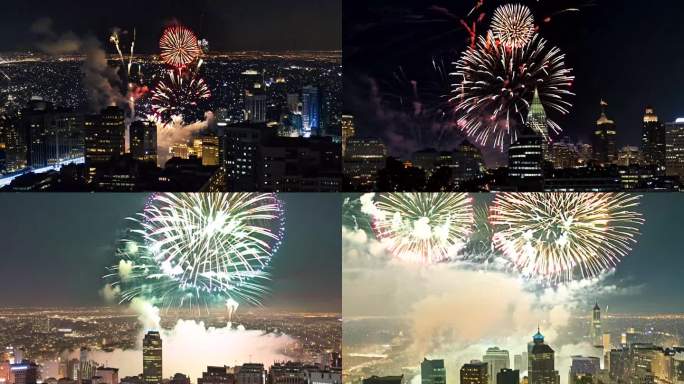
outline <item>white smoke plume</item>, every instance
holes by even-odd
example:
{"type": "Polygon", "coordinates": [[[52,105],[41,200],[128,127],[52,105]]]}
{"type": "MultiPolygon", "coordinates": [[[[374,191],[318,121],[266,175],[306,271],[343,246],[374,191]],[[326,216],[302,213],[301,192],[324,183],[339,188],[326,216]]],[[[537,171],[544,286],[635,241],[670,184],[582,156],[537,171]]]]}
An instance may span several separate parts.
{"type": "Polygon", "coordinates": [[[163,166],[171,158],[169,151],[174,144],[183,143],[190,144],[189,140],[193,135],[210,127],[216,122],[213,112],[209,111],[205,113],[204,120],[188,124],[185,124],[181,117],[175,117],[172,123],[166,125],[158,121],[157,128],[158,165],[163,166]]]}
{"type": "MultiPolygon", "coordinates": [[[[579,282],[558,288],[541,288],[513,274],[502,271],[487,271],[462,268],[457,264],[440,264],[427,266],[404,263],[390,257],[380,243],[365,231],[343,228],[343,292],[344,300],[343,315],[345,319],[369,316],[385,316],[407,319],[410,345],[405,353],[417,367],[424,357],[445,359],[448,382],[458,382],[460,366],[474,359],[481,359],[487,348],[496,346],[509,351],[512,365],[513,355],[523,353],[539,325],[547,343],[556,351],[556,367],[563,383],[567,383],[567,375],[572,355],[599,356],[601,352],[595,349],[580,336],[568,343],[565,331],[571,317],[587,310],[586,297],[616,293],[617,289],[597,280],[579,282]]],[[[386,372],[387,375],[401,372],[386,372]]]]}
{"type": "Polygon", "coordinates": [[[113,286],[110,284],[105,284],[105,285],[100,291],[100,295],[104,298],[107,303],[112,303],[116,301],[121,292],[121,290],[119,286],[113,286]]]}

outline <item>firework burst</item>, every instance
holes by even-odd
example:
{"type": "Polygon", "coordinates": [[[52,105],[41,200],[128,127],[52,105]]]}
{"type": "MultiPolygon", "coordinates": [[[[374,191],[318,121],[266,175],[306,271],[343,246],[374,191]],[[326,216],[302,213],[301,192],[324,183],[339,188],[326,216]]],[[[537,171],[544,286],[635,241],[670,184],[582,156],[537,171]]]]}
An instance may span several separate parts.
{"type": "Polygon", "coordinates": [[[534,19],[529,8],[520,4],[505,4],[496,9],[492,18],[491,27],[493,37],[507,48],[520,48],[527,44],[533,36],[535,31],[534,19]]]}
{"type": "Polygon", "coordinates": [[[546,282],[554,283],[596,277],[616,266],[631,249],[639,232],[639,227],[644,221],[640,213],[633,211],[639,204],[640,196],[616,193],[503,193],[496,196],[490,212],[490,221],[494,228],[493,241],[496,248],[517,267],[524,276],[546,282]]]}
{"type": "MultiPolygon", "coordinates": [[[[455,71],[451,74],[455,79],[450,100],[454,109],[459,128],[479,143],[485,145],[491,142],[502,150],[507,136],[512,142],[516,137],[516,126],[523,124],[535,91],[538,90],[542,104],[548,110],[552,110],[564,114],[568,114],[571,103],[564,99],[573,94],[570,90],[575,77],[571,75],[572,70],[566,67],[564,60],[565,56],[558,48],[548,46],[546,40],[537,35],[521,48],[510,49],[501,44],[497,44],[491,34],[479,38],[475,47],[467,50],[455,64],[455,71]]],[[[547,123],[555,133],[560,131],[559,125],[549,119],[547,123]]]]}
{"type": "Polygon", "coordinates": [[[201,55],[202,51],[199,41],[195,34],[188,28],[181,26],[171,26],[165,30],[160,40],[161,56],[165,63],[176,68],[183,68],[196,60],[201,55]]]}
{"type": "Polygon", "coordinates": [[[205,81],[196,75],[196,72],[185,71],[185,72],[168,71],[168,77],[160,81],[152,92],[153,111],[164,124],[168,124],[173,120],[174,116],[179,116],[186,119],[197,112],[197,108],[201,101],[211,98],[211,93],[205,81]]]}
{"type": "Polygon", "coordinates": [[[284,217],[281,203],[274,194],[243,193],[225,194],[210,193],[206,194],[159,194],[151,196],[142,213],[131,219],[135,226],[122,241],[117,253],[120,260],[119,264],[111,268],[112,273],[106,276],[115,280],[112,286],[121,286],[121,302],[142,298],[162,307],[200,307],[221,303],[226,304],[238,301],[258,304],[262,295],[268,290],[261,284],[269,278],[268,267],[284,236],[284,217]]]}
{"type": "Polygon", "coordinates": [[[374,201],[374,208],[372,214],[372,226],[378,238],[394,256],[402,260],[427,264],[442,262],[454,257],[464,245],[472,229],[473,221],[472,199],[466,193],[394,193],[378,195],[374,201]]]}

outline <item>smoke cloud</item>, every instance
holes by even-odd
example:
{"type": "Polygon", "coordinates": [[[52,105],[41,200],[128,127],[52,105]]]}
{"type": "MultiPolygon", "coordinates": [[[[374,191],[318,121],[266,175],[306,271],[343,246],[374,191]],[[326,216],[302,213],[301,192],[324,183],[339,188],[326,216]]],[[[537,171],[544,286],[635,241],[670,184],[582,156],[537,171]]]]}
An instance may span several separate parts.
{"type": "MultiPolygon", "coordinates": [[[[163,346],[163,377],[170,377],[177,373],[183,373],[189,375],[194,383],[209,366],[237,365],[247,362],[260,362],[268,366],[276,361],[288,360],[287,351],[295,341],[287,335],[268,334],[257,330],[247,330],[242,327],[207,328],[203,322],[179,320],[172,330],[160,330],[163,346]]],[[[142,373],[142,346],[138,345],[135,350],[91,351],[89,356],[92,360],[118,368],[120,377],[135,376],[142,373]]],[[[144,331],[137,338],[142,342],[144,331]]],[[[75,358],[78,352],[73,352],[75,358]]]]}
{"type": "Polygon", "coordinates": [[[184,123],[182,118],[176,116],[171,124],[157,123],[158,162],[161,167],[171,158],[169,151],[174,144],[183,143],[188,143],[189,139],[195,134],[210,127],[215,124],[216,120],[213,112],[209,111],[205,113],[204,120],[188,124],[184,123]]]}
{"type": "Polygon", "coordinates": [[[344,301],[343,316],[348,321],[369,316],[385,316],[405,319],[408,326],[406,334],[410,339],[406,352],[410,363],[417,367],[424,357],[444,359],[449,382],[458,382],[460,366],[474,359],[481,359],[487,348],[496,346],[509,351],[512,365],[514,355],[523,353],[539,325],[547,343],[556,351],[556,368],[560,374],[562,383],[566,383],[572,355],[601,356],[601,352],[577,335],[568,341],[565,330],[574,314],[583,313],[587,307],[586,298],[623,293],[614,286],[606,286],[602,280],[588,280],[556,288],[541,288],[509,272],[479,270],[453,263],[426,266],[404,263],[391,257],[377,240],[362,230],[343,229],[343,289],[344,301]]]}

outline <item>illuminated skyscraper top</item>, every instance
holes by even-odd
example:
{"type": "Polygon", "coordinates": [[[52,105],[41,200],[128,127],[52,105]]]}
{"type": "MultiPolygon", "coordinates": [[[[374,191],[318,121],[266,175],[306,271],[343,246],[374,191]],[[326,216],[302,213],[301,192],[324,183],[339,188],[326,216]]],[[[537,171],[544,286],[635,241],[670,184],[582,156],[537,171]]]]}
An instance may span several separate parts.
{"type": "Polygon", "coordinates": [[[609,104],[602,100],[601,103],[602,112],[597,122],[597,126],[593,136],[593,142],[594,158],[600,165],[608,165],[614,163],[617,158],[617,150],[615,142],[616,134],[616,126],[615,122],[607,117],[606,112],[606,108],[609,104]]]}
{"type": "Polygon", "coordinates": [[[592,313],[592,319],[591,323],[590,336],[592,344],[597,347],[602,347],[601,317],[601,313],[600,315],[601,310],[597,302],[593,308],[592,313]]]}
{"type": "Polygon", "coordinates": [[[538,90],[536,88],[527,118],[527,125],[536,132],[543,138],[542,142],[544,159],[548,159],[548,143],[550,139],[548,129],[548,122],[546,113],[540,98],[538,90]]]}

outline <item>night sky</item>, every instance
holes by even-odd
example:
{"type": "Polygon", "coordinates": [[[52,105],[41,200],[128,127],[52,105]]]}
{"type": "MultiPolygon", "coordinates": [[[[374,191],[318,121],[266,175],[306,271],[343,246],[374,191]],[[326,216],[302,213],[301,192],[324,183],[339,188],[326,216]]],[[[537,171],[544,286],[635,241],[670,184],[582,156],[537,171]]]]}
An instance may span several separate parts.
{"type": "Polygon", "coordinates": [[[72,32],[79,36],[93,36],[106,43],[113,27],[129,30],[137,28],[137,46],[140,53],[156,53],[159,39],[164,26],[177,21],[193,29],[200,38],[207,38],[213,51],[258,50],[336,50],[341,48],[341,0],[301,0],[293,1],[271,0],[133,0],[105,1],[79,0],[47,1],[41,0],[4,0],[0,12],[0,52],[36,49],[36,36],[31,31],[32,23],[43,18],[52,18],[54,31],[59,34],[72,32]]]}
{"type": "MultiPolygon", "coordinates": [[[[0,277],[3,293],[0,297],[0,306],[89,306],[106,305],[98,292],[104,284],[102,277],[106,272],[105,268],[115,262],[114,249],[118,238],[127,225],[125,219],[142,210],[147,194],[19,194],[4,196],[0,200],[0,232],[3,240],[0,255],[0,277]]],[[[286,219],[286,237],[272,264],[271,295],[264,299],[264,307],[290,310],[341,311],[341,273],[340,198],[334,194],[285,194],[280,196],[284,203],[286,219]]]]}
{"type": "MultiPolygon", "coordinates": [[[[573,90],[577,95],[570,99],[575,105],[568,117],[552,116],[572,139],[590,143],[590,136],[600,112],[601,97],[609,103],[608,116],[617,122],[619,145],[639,145],[643,112],[646,105],[652,105],[662,120],[669,121],[684,115],[681,92],[684,87],[684,51],[680,49],[684,26],[681,20],[684,4],[677,0],[662,0],[650,3],[616,0],[545,0],[536,15],[537,21],[559,9],[579,6],[580,12],[570,12],[554,16],[550,23],[542,23],[540,34],[567,54],[566,61],[576,76],[573,90]]],[[[445,62],[449,71],[451,62],[467,47],[467,34],[457,21],[472,8],[475,0],[452,1],[448,0],[372,0],[368,1],[348,1],[344,3],[345,104],[348,112],[355,114],[361,135],[388,138],[388,132],[398,133],[412,140],[387,139],[396,155],[404,155],[417,147],[433,146],[442,149],[452,149],[462,138],[457,134],[444,135],[439,142],[426,132],[430,130],[428,124],[406,118],[395,106],[379,112],[371,98],[370,79],[376,84],[384,100],[392,100],[392,95],[406,94],[410,80],[416,80],[423,101],[432,106],[445,85],[434,74],[432,58],[445,62]],[[419,140],[411,130],[424,132],[419,140]],[[393,76],[403,71],[402,82],[393,76]]],[[[500,0],[485,0],[487,11],[507,2],[500,0]]],[[[491,16],[490,12],[479,30],[484,31],[491,16]]]]}

